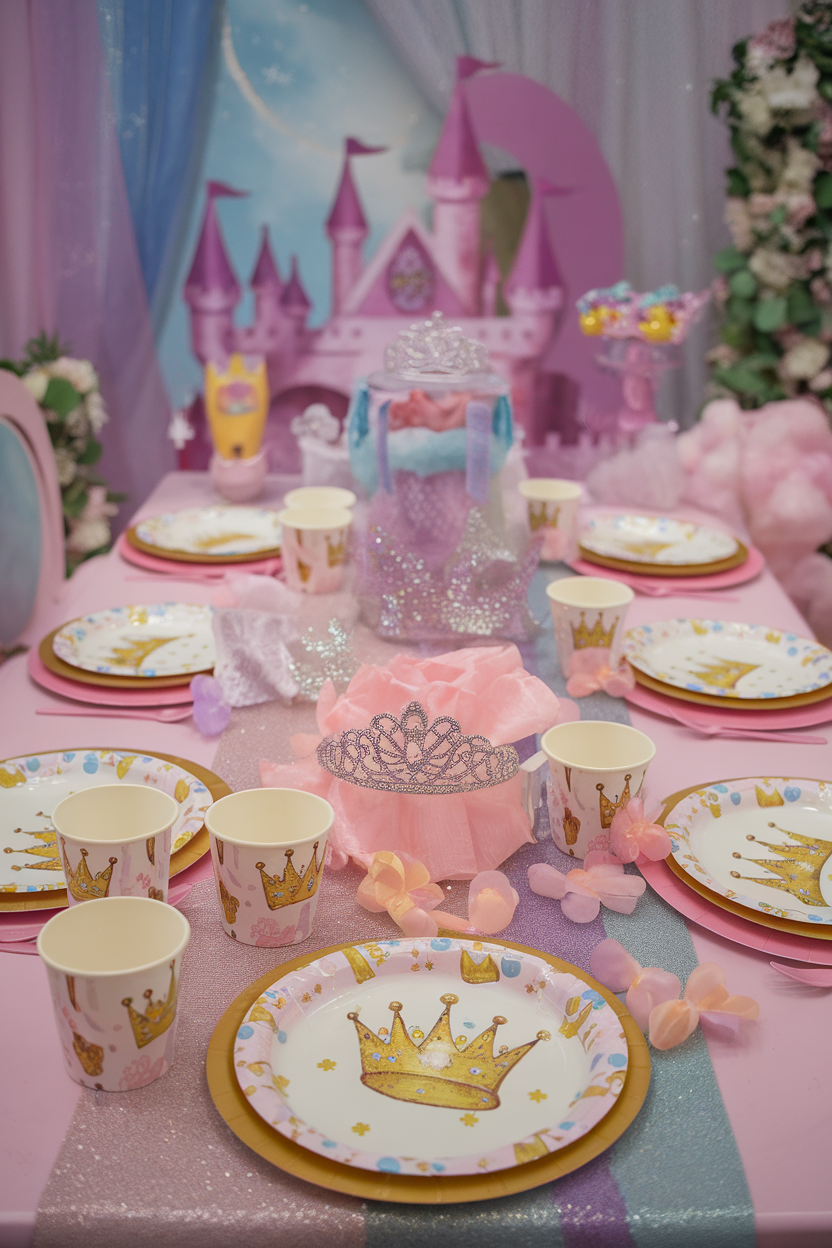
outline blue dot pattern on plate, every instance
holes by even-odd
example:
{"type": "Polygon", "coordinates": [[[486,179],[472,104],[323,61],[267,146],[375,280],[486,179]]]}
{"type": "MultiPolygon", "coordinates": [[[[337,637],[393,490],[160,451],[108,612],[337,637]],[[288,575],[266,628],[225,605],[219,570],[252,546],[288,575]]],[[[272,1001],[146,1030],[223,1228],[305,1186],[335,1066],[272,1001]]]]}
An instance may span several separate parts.
{"type": "Polygon", "coordinates": [[[31,758],[27,760],[27,767],[30,772],[34,772],[38,770],[40,766],[40,760],[37,758],[31,758]]]}
{"type": "Polygon", "coordinates": [[[93,753],[89,753],[84,757],[83,770],[89,774],[94,774],[98,771],[99,765],[98,760],[93,753]]]}
{"type": "Polygon", "coordinates": [[[333,1148],[337,1147],[337,1142],[330,1140],[322,1140],[322,1146],[326,1148],[333,1148]]]}
{"type": "Polygon", "coordinates": [[[592,1060],[590,1067],[590,1073],[595,1067],[599,1061],[603,1060],[603,1054],[598,1053],[592,1060]]]}
{"type": "Polygon", "coordinates": [[[627,1063],[627,1057],[622,1054],[613,1054],[608,1057],[609,1064],[615,1067],[624,1067],[627,1063]]]}
{"type": "Polygon", "coordinates": [[[569,1130],[575,1125],[574,1122],[566,1121],[558,1124],[559,1129],[564,1130],[569,1130]]]}
{"type": "Polygon", "coordinates": [[[63,760],[67,762],[71,762],[75,757],[75,752],[69,752],[63,754],[63,760]]]}
{"type": "Polygon", "coordinates": [[[730,800],[735,806],[741,804],[741,794],[737,792],[732,792],[730,795],[730,800]]]}
{"type": "Polygon", "coordinates": [[[278,1030],[277,1037],[279,1043],[284,1044],[287,1042],[287,1035],[283,1030],[278,1030]]]}
{"type": "Polygon", "coordinates": [[[254,1032],[253,1028],[246,1024],[241,1026],[238,1032],[238,1039],[243,1040],[249,1039],[253,1036],[254,1032]]]}
{"type": "Polygon", "coordinates": [[[447,938],[435,938],[431,940],[431,948],[438,952],[444,951],[450,948],[452,942],[447,938]]]}
{"type": "Polygon", "coordinates": [[[787,802],[795,802],[800,798],[801,790],[798,786],[786,786],[784,789],[784,796],[787,802]]]}
{"type": "Polygon", "coordinates": [[[396,1158],[388,1157],[382,1157],[377,1161],[377,1166],[380,1171],[390,1173],[399,1173],[401,1169],[400,1163],[396,1158]]]}
{"type": "Polygon", "coordinates": [[[717,784],[712,786],[717,792],[724,793],[729,792],[726,785],[717,784]]]}
{"type": "Polygon", "coordinates": [[[435,1172],[440,1173],[446,1169],[444,1165],[440,1163],[432,1163],[432,1168],[435,1172]]]}
{"type": "Polygon", "coordinates": [[[605,998],[595,990],[589,989],[581,993],[581,999],[583,1000],[592,1002],[593,1009],[601,1009],[605,1004],[605,998]]]}
{"type": "Polygon", "coordinates": [[[502,973],[508,978],[513,978],[520,974],[521,964],[519,961],[504,956],[501,960],[501,965],[502,973]]]}

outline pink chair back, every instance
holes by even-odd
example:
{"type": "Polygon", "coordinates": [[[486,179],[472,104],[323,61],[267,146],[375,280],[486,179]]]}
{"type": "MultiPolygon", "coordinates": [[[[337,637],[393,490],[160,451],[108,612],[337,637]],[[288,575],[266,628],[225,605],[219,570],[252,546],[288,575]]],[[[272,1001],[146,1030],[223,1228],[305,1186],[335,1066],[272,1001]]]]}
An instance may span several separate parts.
{"type": "Polygon", "coordinates": [[[42,619],[59,595],[65,574],[64,535],[61,499],[52,447],[43,414],[31,394],[12,373],[0,369],[0,587],[0,646],[6,648],[17,643],[37,641],[42,619]]]}

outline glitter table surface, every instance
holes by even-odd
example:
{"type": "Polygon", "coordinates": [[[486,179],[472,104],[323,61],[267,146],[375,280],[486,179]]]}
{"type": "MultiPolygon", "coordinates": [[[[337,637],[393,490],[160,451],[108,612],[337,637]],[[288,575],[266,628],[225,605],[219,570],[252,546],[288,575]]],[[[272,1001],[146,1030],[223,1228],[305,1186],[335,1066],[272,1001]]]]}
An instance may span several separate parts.
{"type": "MultiPolygon", "coordinates": [[[[548,949],[581,965],[604,932],[622,940],[643,964],[660,962],[685,977],[697,960],[723,964],[730,989],[759,999],[761,1020],[733,1043],[697,1036],[679,1050],[654,1055],[654,1084],[644,1111],[625,1137],[593,1165],[553,1185],[503,1200],[439,1211],[365,1204],[290,1179],[239,1144],[213,1109],[204,1080],[204,1051],[214,1022],[238,992],[280,960],[279,952],[234,946],[220,931],[210,880],[198,885],[184,905],[195,930],[183,976],[180,1030],[174,1067],[164,1079],[134,1093],[111,1095],[81,1092],[62,1072],[43,971],[37,959],[0,954],[0,988],[6,1008],[0,1010],[3,1128],[0,1152],[0,1246],[22,1248],[34,1237],[38,1245],[164,1245],[226,1248],[231,1239],[314,1248],[325,1243],[425,1245],[563,1245],[730,1246],[770,1248],[808,1248],[832,1241],[832,1204],[824,1161],[832,1150],[832,1106],[825,1038],[832,1029],[832,993],[801,987],[770,969],[766,957],[693,927],[690,931],[665,904],[649,892],[632,918],[608,915],[582,928],[561,921],[557,906],[532,897],[523,883],[529,860],[559,861],[550,840],[520,850],[506,867],[523,900],[507,937],[548,949]]],[[[314,709],[307,704],[281,715],[272,704],[238,710],[218,746],[200,737],[190,724],[150,724],[115,720],[85,721],[82,732],[58,718],[35,718],[34,707],[53,698],[28,684],[23,657],[0,668],[0,698],[16,712],[0,723],[0,757],[83,744],[164,750],[213,766],[235,789],[255,785],[259,756],[287,760],[290,733],[314,730],[314,709]]],[[[654,798],[691,785],[741,775],[822,775],[829,751],[775,742],[710,741],[632,707],[630,721],[657,742],[650,778],[654,798]]],[[[159,596],[163,586],[127,583],[128,567],[113,553],[80,568],[42,632],[74,614],[159,596]]],[[[313,944],[396,933],[389,919],[355,907],[356,871],[327,874],[313,944]]],[[[807,626],[769,574],[731,591],[740,599],[721,614],[805,634],[807,626]]],[[[168,476],[141,511],[145,514],[212,501],[206,474],[187,473],[168,476]]],[[[554,658],[542,584],[569,570],[548,566],[534,581],[531,607],[545,625],[539,641],[523,647],[526,665],[554,683],[554,658]]],[[[633,602],[630,623],[703,613],[696,600],[674,598],[633,602]]],[[[628,709],[600,694],[582,701],[583,718],[627,718],[628,709]]],[[[205,588],[170,579],[164,597],[203,601],[205,588]]],[[[368,636],[368,656],[382,662],[394,648],[368,636]]],[[[452,886],[447,907],[464,914],[465,885],[452,886]]],[[[275,503],[292,482],[269,482],[275,503]]]]}

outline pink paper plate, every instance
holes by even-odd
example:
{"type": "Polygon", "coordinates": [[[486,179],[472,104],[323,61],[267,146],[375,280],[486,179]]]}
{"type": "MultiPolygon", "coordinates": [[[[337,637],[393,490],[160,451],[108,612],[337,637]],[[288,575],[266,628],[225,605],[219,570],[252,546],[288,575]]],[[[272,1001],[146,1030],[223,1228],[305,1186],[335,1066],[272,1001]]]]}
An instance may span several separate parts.
{"type": "Polygon", "coordinates": [[[675,719],[676,714],[699,720],[709,720],[716,726],[727,728],[750,728],[758,730],[777,730],[805,727],[822,724],[832,721],[832,698],[812,704],[777,710],[746,710],[706,706],[667,696],[637,684],[625,694],[626,700],[643,709],[671,720],[675,719]]]}
{"type": "Polygon", "coordinates": [[[85,684],[68,679],[51,672],[43,665],[36,648],[31,648],[27,656],[27,666],[31,678],[43,688],[76,701],[102,706],[137,707],[180,705],[193,702],[189,685],[159,688],[132,690],[85,684]]]}
{"type": "Polygon", "coordinates": [[[194,578],[203,578],[208,575],[221,581],[227,571],[260,572],[272,574],[281,568],[282,564],[279,557],[226,564],[179,561],[150,555],[132,546],[127,540],[124,534],[120,534],[116,544],[116,549],[123,558],[134,565],[149,571],[162,572],[170,576],[183,579],[194,578]]]}
{"type": "Polygon", "coordinates": [[[734,915],[713,904],[685,885],[670,869],[664,861],[652,862],[646,861],[637,865],[651,888],[681,915],[706,929],[735,943],[773,955],[825,966],[832,966],[832,941],[804,937],[773,930],[734,915]]]}
{"type": "Polygon", "coordinates": [[[608,578],[623,582],[638,590],[640,582],[649,582],[651,586],[682,596],[688,591],[721,589],[745,583],[757,576],[765,565],[764,557],[756,548],[748,546],[749,556],[743,564],[723,572],[707,575],[697,575],[673,577],[651,576],[647,569],[641,574],[604,567],[578,558],[568,563],[571,568],[582,575],[608,578]]]}

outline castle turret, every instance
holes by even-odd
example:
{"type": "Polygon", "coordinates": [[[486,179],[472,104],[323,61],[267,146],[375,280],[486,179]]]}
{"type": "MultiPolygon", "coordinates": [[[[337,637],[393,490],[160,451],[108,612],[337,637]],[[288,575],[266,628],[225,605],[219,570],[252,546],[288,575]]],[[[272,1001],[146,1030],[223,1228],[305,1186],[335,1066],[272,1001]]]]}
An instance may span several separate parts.
{"type": "Polygon", "coordinates": [[[303,329],[310,309],[312,305],[304,288],[299,275],[297,256],[292,256],[290,275],[280,298],[280,306],[284,314],[291,318],[298,330],[303,329]]]}
{"type": "Polygon", "coordinates": [[[498,263],[491,244],[487,243],[485,251],[482,274],[482,314],[487,317],[497,316],[497,305],[499,286],[501,279],[501,275],[498,263]]]}
{"type": "Polygon", "coordinates": [[[564,296],[563,281],[550,243],[545,213],[545,196],[558,190],[541,181],[534,186],[520,245],[510,274],[503,286],[504,297],[513,314],[552,313],[562,305],[564,296]]]}
{"type": "Polygon", "coordinates": [[[434,253],[443,270],[472,314],[479,312],[479,283],[480,201],[488,191],[490,183],[488,173],[480,154],[469,113],[462,79],[470,73],[471,58],[459,58],[457,79],[448,113],[428,173],[427,190],[434,202],[433,221],[434,253]]]}
{"type": "Polygon", "coordinates": [[[191,309],[191,336],[194,353],[204,365],[210,361],[224,366],[233,349],[233,311],[239,301],[241,292],[239,284],[230,263],[213,201],[220,196],[240,196],[245,194],[218,182],[209,182],[207,186],[207,202],[198,244],[184,290],[184,296],[191,309]]]}
{"type": "Polygon", "coordinates": [[[350,160],[353,155],[373,154],[386,151],[385,147],[373,147],[365,145],[355,138],[349,137],[345,140],[345,153],[341,179],[331,212],[326,222],[326,232],[332,243],[332,314],[337,315],[341,312],[363,269],[362,247],[368,232],[368,227],[359,197],[353,181],[350,160]]]}
{"type": "Polygon", "coordinates": [[[280,315],[280,299],[283,292],[283,283],[271,248],[268,227],[263,225],[261,247],[249,283],[255,298],[255,320],[258,325],[271,325],[280,315]]]}

